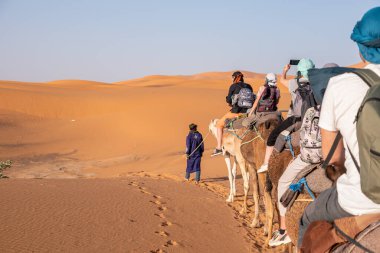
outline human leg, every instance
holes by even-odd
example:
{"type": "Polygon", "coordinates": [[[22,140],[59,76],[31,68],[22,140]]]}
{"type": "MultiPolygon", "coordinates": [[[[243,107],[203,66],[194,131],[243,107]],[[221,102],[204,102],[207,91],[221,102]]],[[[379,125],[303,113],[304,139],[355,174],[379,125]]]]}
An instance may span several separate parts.
{"type": "Polygon", "coordinates": [[[185,179],[188,180],[190,179],[190,172],[186,171],[185,175],[185,179]]]}
{"type": "Polygon", "coordinates": [[[281,132],[285,130],[296,122],[294,116],[290,116],[292,117],[289,117],[278,125],[270,134],[267,140],[267,144],[266,149],[265,156],[263,164],[259,169],[257,172],[260,173],[264,172],[268,170],[268,166],[269,160],[273,151],[276,141],[281,132]]]}
{"type": "Polygon", "coordinates": [[[279,230],[275,232],[272,238],[269,242],[269,246],[278,246],[290,242],[290,239],[286,232],[286,220],[285,216],[286,212],[286,209],[279,201],[281,197],[287,190],[298,173],[304,169],[309,164],[302,161],[299,155],[290,163],[282,175],[279,180],[278,187],[278,207],[280,215],[280,225],[279,230]]]}
{"type": "Polygon", "coordinates": [[[196,171],[195,180],[197,182],[201,181],[200,180],[200,171],[196,171]]]}
{"type": "Polygon", "coordinates": [[[228,112],[220,119],[218,121],[216,125],[217,131],[217,137],[216,135],[217,141],[217,146],[214,152],[211,156],[214,156],[222,154],[222,143],[223,133],[223,129],[225,125],[225,120],[227,119],[231,119],[239,116],[240,114],[228,112]]]}

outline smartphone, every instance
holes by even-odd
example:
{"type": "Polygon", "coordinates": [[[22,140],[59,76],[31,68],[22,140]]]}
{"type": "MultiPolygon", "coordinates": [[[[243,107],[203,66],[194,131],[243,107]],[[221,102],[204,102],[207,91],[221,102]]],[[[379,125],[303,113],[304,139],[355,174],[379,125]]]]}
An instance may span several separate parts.
{"type": "Polygon", "coordinates": [[[299,65],[297,64],[301,61],[299,60],[297,60],[291,59],[293,60],[290,60],[289,64],[292,65],[299,65]]]}

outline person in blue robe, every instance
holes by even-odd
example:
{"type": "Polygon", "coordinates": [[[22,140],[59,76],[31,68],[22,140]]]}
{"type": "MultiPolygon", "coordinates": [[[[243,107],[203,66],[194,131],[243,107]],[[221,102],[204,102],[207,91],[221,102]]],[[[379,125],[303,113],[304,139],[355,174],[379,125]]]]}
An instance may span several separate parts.
{"type": "Polygon", "coordinates": [[[201,161],[201,160],[204,150],[203,138],[201,134],[197,130],[197,125],[195,124],[190,124],[189,127],[190,131],[186,139],[186,149],[187,161],[186,174],[185,176],[186,180],[190,180],[190,174],[194,172],[196,173],[195,177],[195,181],[198,183],[200,181],[201,161]]]}

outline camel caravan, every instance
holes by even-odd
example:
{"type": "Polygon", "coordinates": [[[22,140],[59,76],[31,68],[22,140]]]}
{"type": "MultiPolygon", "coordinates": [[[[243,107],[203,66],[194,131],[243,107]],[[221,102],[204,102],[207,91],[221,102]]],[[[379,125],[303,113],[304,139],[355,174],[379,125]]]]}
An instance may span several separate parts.
{"type": "Polygon", "coordinates": [[[262,192],[265,211],[264,234],[268,236],[266,242],[270,248],[292,243],[299,252],[380,252],[380,245],[377,241],[380,235],[380,132],[377,128],[380,124],[380,6],[368,11],[354,27],[351,38],[358,45],[360,56],[365,64],[363,69],[339,67],[337,64],[329,63],[317,69],[311,59],[291,60],[284,68],[278,81],[275,74],[269,73],[256,95],[250,85],[244,82],[244,74],[238,71],[232,74],[233,83],[230,88],[226,100],[232,109],[220,119],[211,120],[209,130],[217,140],[217,147],[211,156],[223,156],[227,166],[230,189],[226,202],[233,202],[236,195],[235,181],[237,165],[240,169],[244,187],[244,199],[241,214],[247,213],[247,200],[251,182],[253,191],[254,213],[251,227],[256,228],[261,226],[259,219],[259,199],[262,192]],[[277,108],[281,95],[277,85],[282,85],[289,89],[291,104],[286,114],[277,108]],[[273,232],[274,211],[278,213],[279,229],[273,232]],[[292,65],[298,69],[295,77],[286,76],[292,65]]]}

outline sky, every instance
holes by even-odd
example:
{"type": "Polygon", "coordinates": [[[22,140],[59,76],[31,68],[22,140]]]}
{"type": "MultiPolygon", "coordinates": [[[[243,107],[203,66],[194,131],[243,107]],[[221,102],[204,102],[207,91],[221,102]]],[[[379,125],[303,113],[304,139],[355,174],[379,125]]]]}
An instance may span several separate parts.
{"type": "Polygon", "coordinates": [[[188,75],[202,72],[244,70],[262,73],[272,72],[281,73],[283,66],[291,59],[312,58],[318,67],[328,62],[335,62],[342,66],[356,63],[360,61],[356,44],[349,39],[354,26],[367,10],[379,5],[380,1],[374,0],[244,0],[102,0],[0,0],[0,80],[12,80],[41,82],[65,79],[78,79],[114,82],[155,74],[170,75],[188,75]]]}

